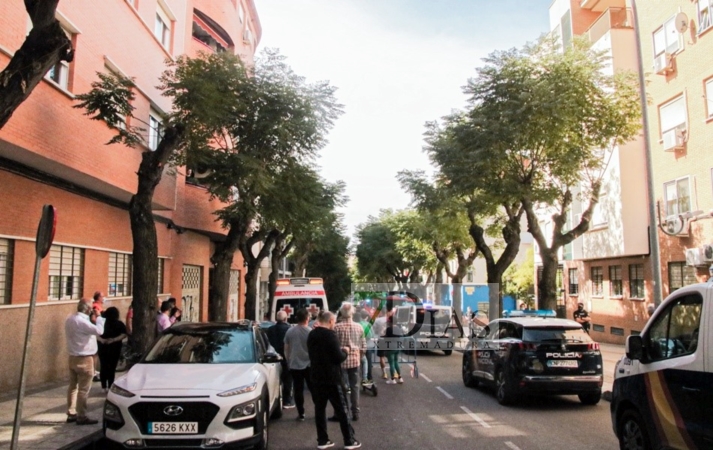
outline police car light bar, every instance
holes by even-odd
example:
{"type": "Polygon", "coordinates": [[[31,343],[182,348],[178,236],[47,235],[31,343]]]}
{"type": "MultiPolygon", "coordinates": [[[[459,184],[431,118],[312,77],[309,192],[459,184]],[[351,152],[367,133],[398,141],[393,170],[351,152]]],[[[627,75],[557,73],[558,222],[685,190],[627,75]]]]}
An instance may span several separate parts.
{"type": "Polygon", "coordinates": [[[553,310],[503,310],[503,317],[513,317],[511,318],[520,317],[556,317],[556,312],[553,310]]]}

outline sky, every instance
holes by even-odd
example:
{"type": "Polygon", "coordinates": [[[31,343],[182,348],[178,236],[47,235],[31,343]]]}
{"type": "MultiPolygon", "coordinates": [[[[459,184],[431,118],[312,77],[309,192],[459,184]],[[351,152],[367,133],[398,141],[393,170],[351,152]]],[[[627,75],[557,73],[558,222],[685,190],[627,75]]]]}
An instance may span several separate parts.
{"type": "Polygon", "coordinates": [[[401,209],[409,206],[410,196],[401,189],[395,175],[403,169],[433,171],[423,148],[424,123],[436,120],[465,105],[465,98],[461,89],[482,63],[481,59],[496,50],[506,50],[535,40],[548,29],[548,8],[553,0],[255,0],[263,31],[258,49],[279,48],[295,72],[311,81],[327,80],[338,88],[337,97],[345,111],[329,134],[329,143],[322,151],[318,162],[323,177],[328,181],[345,180],[349,204],[342,210],[348,234],[352,236],[357,226],[386,208],[401,209]]]}

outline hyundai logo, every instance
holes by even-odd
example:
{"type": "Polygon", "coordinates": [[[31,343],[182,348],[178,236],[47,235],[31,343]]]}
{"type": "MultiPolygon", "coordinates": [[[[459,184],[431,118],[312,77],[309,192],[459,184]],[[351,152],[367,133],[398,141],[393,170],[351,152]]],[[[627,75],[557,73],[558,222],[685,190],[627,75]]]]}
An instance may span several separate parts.
{"type": "Polygon", "coordinates": [[[172,405],[165,407],[163,411],[165,415],[170,416],[177,416],[183,413],[183,408],[180,406],[175,405],[172,405]]]}

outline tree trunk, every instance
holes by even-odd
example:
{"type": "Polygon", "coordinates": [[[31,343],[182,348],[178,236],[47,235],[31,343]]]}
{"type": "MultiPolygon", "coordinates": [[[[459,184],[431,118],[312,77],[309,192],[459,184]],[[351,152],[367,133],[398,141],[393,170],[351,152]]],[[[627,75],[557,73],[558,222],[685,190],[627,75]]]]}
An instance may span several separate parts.
{"type": "Polygon", "coordinates": [[[143,153],[138,173],[138,186],[136,194],[130,200],[129,209],[133,246],[133,270],[132,277],[134,313],[133,324],[133,335],[141,352],[148,351],[150,344],[155,339],[156,326],[158,280],[158,257],[156,228],[152,211],[152,200],[155,189],[162,177],[164,166],[169,157],[178,147],[182,139],[183,127],[167,127],[156,151],[143,153]]]}
{"type": "Polygon", "coordinates": [[[520,205],[503,205],[508,218],[502,230],[502,236],[507,245],[496,262],[492,250],[485,239],[485,229],[478,223],[474,214],[469,214],[471,224],[469,232],[475,243],[476,247],[486,261],[486,270],[489,287],[489,318],[493,320],[502,316],[502,276],[515,259],[519,251],[521,241],[520,232],[520,220],[526,209],[520,205]]]}
{"type": "Polygon", "coordinates": [[[285,239],[281,236],[279,236],[275,241],[275,245],[270,253],[270,260],[271,270],[268,281],[268,304],[270,305],[270,309],[272,312],[276,288],[279,275],[280,266],[282,250],[282,243],[285,239]]]}
{"type": "Polygon", "coordinates": [[[435,304],[439,305],[442,303],[443,275],[443,265],[439,262],[437,265],[435,277],[435,304]]]}
{"type": "Polygon", "coordinates": [[[213,275],[209,289],[208,320],[212,322],[220,322],[228,320],[228,301],[230,294],[230,279],[231,267],[235,252],[239,249],[240,242],[244,235],[244,231],[241,226],[235,228],[231,227],[224,241],[215,243],[215,249],[211,259],[214,266],[213,275]]]}
{"type": "Polygon", "coordinates": [[[245,318],[249,320],[263,320],[260,318],[256,317],[255,310],[257,299],[257,283],[259,271],[259,263],[251,262],[253,263],[248,263],[247,269],[244,277],[245,283],[246,300],[245,301],[245,318]]]}
{"type": "Polygon", "coordinates": [[[540,280],[538,280],[538,290],[542,302],[538,305],[538,309],[556,310],[558,295],[557,288],[558,254],[556,250],[551,250],[547,248],[540,247],[540,256],[542,260],[542,275],[540,280]]]}
{"type": "MultiPolygon", "coordinates": [[[[262,231],[254,231],[249,237],[245,234],[240,245],[240,249],[247,266],[245,275],[246,291],[245,308],[246,318],[250,320],[261,320],[261,317],[256,317],[255,310],[257,303],[257,282],[260,270],[260,265],[263,259],[267,257],[278,234],[277,230],[272,230],[269,234],[262,231]],[[262,241],[263,246],[258,253],[258,256],[254,255],[252,249],[255,244],[262,241]]],[[[251,218],[249,221],[241,221],[245,224],[253,223],[251,218]]]]}
{"type": "Polygon", "coordinates": [[[59,0],[25,0],[25,7],[30,17],[33,27],[21,47],[17,50],[5,69],[0,74],[0,129],[4,126],[21,103],[26,100],[33,90],[51,68],[61,61],[72,62],[74,51],[71,43],[55,16],[56,10],[59,0]]]}

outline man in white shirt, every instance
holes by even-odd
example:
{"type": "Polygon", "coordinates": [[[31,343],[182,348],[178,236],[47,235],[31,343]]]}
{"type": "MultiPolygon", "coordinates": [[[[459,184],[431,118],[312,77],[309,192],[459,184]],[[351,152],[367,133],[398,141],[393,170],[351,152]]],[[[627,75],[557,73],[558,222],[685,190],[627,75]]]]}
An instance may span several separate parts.
{"type": "Polygon", "coordinates": [[[65,322],[65,330],[69,362],[68,366],[70,378],[67,397],[67,422],[75,422],[79,425],[90,425],[98,423],[98,421],[87,417],[86,412],[87,401],[94,374],[94,362],[93,355],[97,353],[97,336],[101,336],[104,332],[104,319],[96,313],[90,300],[82,299],[77,306],[77,313],[68,317],[65,322]]]}

